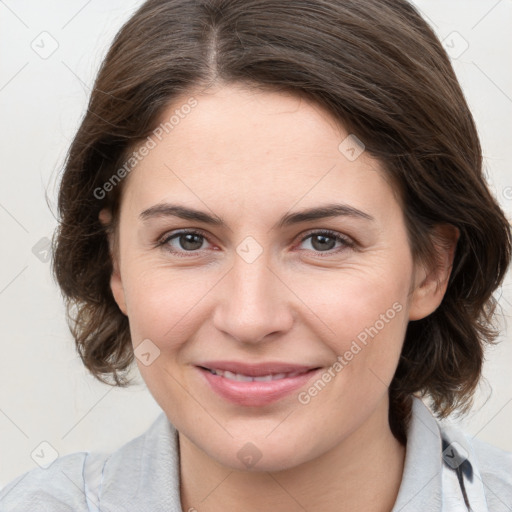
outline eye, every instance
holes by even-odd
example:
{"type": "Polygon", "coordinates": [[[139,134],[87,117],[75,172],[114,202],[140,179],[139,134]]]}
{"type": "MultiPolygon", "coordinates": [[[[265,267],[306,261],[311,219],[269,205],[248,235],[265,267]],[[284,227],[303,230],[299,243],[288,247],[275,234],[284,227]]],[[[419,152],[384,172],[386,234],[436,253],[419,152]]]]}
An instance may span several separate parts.
{"type": "Polygon", "coordinates": [[[181,256],[187,256],[183,253],[191,253],[193,254],[201,250],[203,244],[206,239],[205,235],[201,232],[194,230],[184,230],[164,237],[161,241],[158,242],[157,246],[161,246],[168,252],[181,256]]]}
{"type": "MultiPolygon", "coordinates": [[[[191,256],[204,249],[203,245],[208,239],[201,231],[195,230],[182,230],[163,237],[156,245],[162,247],[166,251],[181,257],[187,257],[187,252],[191,256]]],[[[309,233],[302,237],[300,242],[303,243],[309,240],[311,248],[309,250],[319,253],[335,254],[347,248],[353,248],[355,245],[351,239],[337,232],[329,230],[318,230],[309,233]],[[339,245],[335,248],[337,242],[339,245]]]]}
{"type": "Polygon", "coordinates": [[[307,240],[310,240],[310,245],[313,251],[323,253],[327,252],[328,254],[337,253],[347,248],[354,248],[354,242],[347,237],[336,232],[328,230],[320,230],[309,233],[301,239],[301,244],[307,240]],[[336,243],[340,244],[336,250],[334,250],[336,243]]]}

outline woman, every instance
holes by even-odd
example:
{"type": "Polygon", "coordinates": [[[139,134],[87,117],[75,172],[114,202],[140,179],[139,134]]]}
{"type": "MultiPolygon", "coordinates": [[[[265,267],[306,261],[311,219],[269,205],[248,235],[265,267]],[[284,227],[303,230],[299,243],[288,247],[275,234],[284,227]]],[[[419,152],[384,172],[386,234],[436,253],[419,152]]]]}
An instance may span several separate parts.
{"type": "Polygon", "coordinates": [[[100,380],[124,387],[133,360],[162,412],[148,431],[112,454],[74,453],[17,478],[0,492],[1,510],[201,511],[238,510],[409,511],[508,510],[512,509],[512,455],[438,424],[437,418],[468,409],[480,377],[485,345],[495,340],[493,293],[504,278],[511,257],[510,226],[483,179],[481,149],[471,113],[441,43],[411,5],[402,0],[194,1],[148,0],[120,30],[100,70],[87,113],[70,148],[59,194],[60,225],[54,241],[53,270],[72,313],[70,324],[83,363],[100,380]],[[419,397],[428,398],[433,415],[419,397]]]}

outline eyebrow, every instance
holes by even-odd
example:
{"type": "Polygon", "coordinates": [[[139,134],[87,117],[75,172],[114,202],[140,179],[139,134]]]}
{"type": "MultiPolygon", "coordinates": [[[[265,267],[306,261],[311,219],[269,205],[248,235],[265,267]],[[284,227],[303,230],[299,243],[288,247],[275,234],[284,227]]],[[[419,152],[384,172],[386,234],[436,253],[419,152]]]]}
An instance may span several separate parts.
{"type": "MultiPolygon", "coordinates": [[[[296,212],[285,214],[279,221],[277,225],[280,228],[304,222],[327,218],[338,217],[348,217],[372,221],[376,220],[371,215],[348,205],[342,204],[328,204],[322,206],[306,209],[296,212]]],[[[146,221],[152,218],[165,217],[177,217],[217,226],[224,226],[225,223],[221,217],[188,207],[167,203],[160,203],[142,211],[138,216],[142,221],[146,221]]]]}

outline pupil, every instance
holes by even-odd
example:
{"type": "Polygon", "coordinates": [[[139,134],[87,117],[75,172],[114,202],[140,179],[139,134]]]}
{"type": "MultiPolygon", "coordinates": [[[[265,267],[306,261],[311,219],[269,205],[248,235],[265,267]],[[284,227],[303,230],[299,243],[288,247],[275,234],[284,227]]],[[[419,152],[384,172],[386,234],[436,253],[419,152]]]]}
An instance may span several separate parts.
{"type": "Polygon", "coordinates": [[[188,250],[195,250],[200,248],[202,244],[202,242],[200,239],[200,235],[194,234],[185,234],[180,237],[180,244],[183,249],[188,250]],[[195,242],[193,240],[195,238],[199,240],[195,242]],[[185,240],[182,244],[183,239],[185,239],[185,240]],[[188,245],[191,244],[192,246],[188,245]]]}
{"type": "MultiPolygon", "coordinates": [[[[317,236],[313,237],[312,243],[315,248],[319,250],[326,249],[325,242],[327,241],[331,241],[331,243],[335,240],[331,237],[323,235],[315,235],[317,236]],[[315,246],[318,240],[322,241],[318,247],[315,246]]],[[[329,250],[333,247],[328,247],[329,250]]]]}
{"type": "MultiPolygon", "coordinates": [[[[200,235],[192,234],[185,234],[180,237],[180,244],[183,249],[188,250],[195,250],[200,248],[202,244],[201,237],[200,235]],[[185,242],[182,242],[184,238],[185,242]]],[[[332,246],[332,244],[335,240],[331,237],[323,235],[316,235],[312,241],[314,247],[318,250],[326,250],[326,242],[328,246],[330,242],[332,246]]],[[[328,249],[332,248],[331,245],[328,249]]]]}

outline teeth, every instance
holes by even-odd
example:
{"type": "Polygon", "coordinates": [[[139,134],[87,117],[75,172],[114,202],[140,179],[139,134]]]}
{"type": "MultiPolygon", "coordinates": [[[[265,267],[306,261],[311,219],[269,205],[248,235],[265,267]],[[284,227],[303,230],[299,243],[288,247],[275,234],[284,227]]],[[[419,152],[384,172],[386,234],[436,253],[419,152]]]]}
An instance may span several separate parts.
{"type": "Polygon", "coordinates": [[[231,380],[242,381],[252,381],[252,378],[241,374],[238,374],[227,371],[225,371],[223,376],[231,380]]]}
{"type": "MultiPolygon", "coordinates": [[[[264,382],[274,380],[278,377],[276,376],[269,375],[265,376],[261,376],[250,378],[251,381],[264,382]]],[[[280,375],[282,375],[281,373],[280,375]]]]}
{"type": "Polygon", "coordinates": [[[299,371],[291,373],[286,373],[272,374],[261,376],[253,377],[228,371],[224,371],[215,369],[213,370],[209,370],[212,374],[218,375],[231,380],[246,382],[256,381],[257,382],[264,382],[286,378],[291,378],[306,372],[302,371],[299,371]]]}

